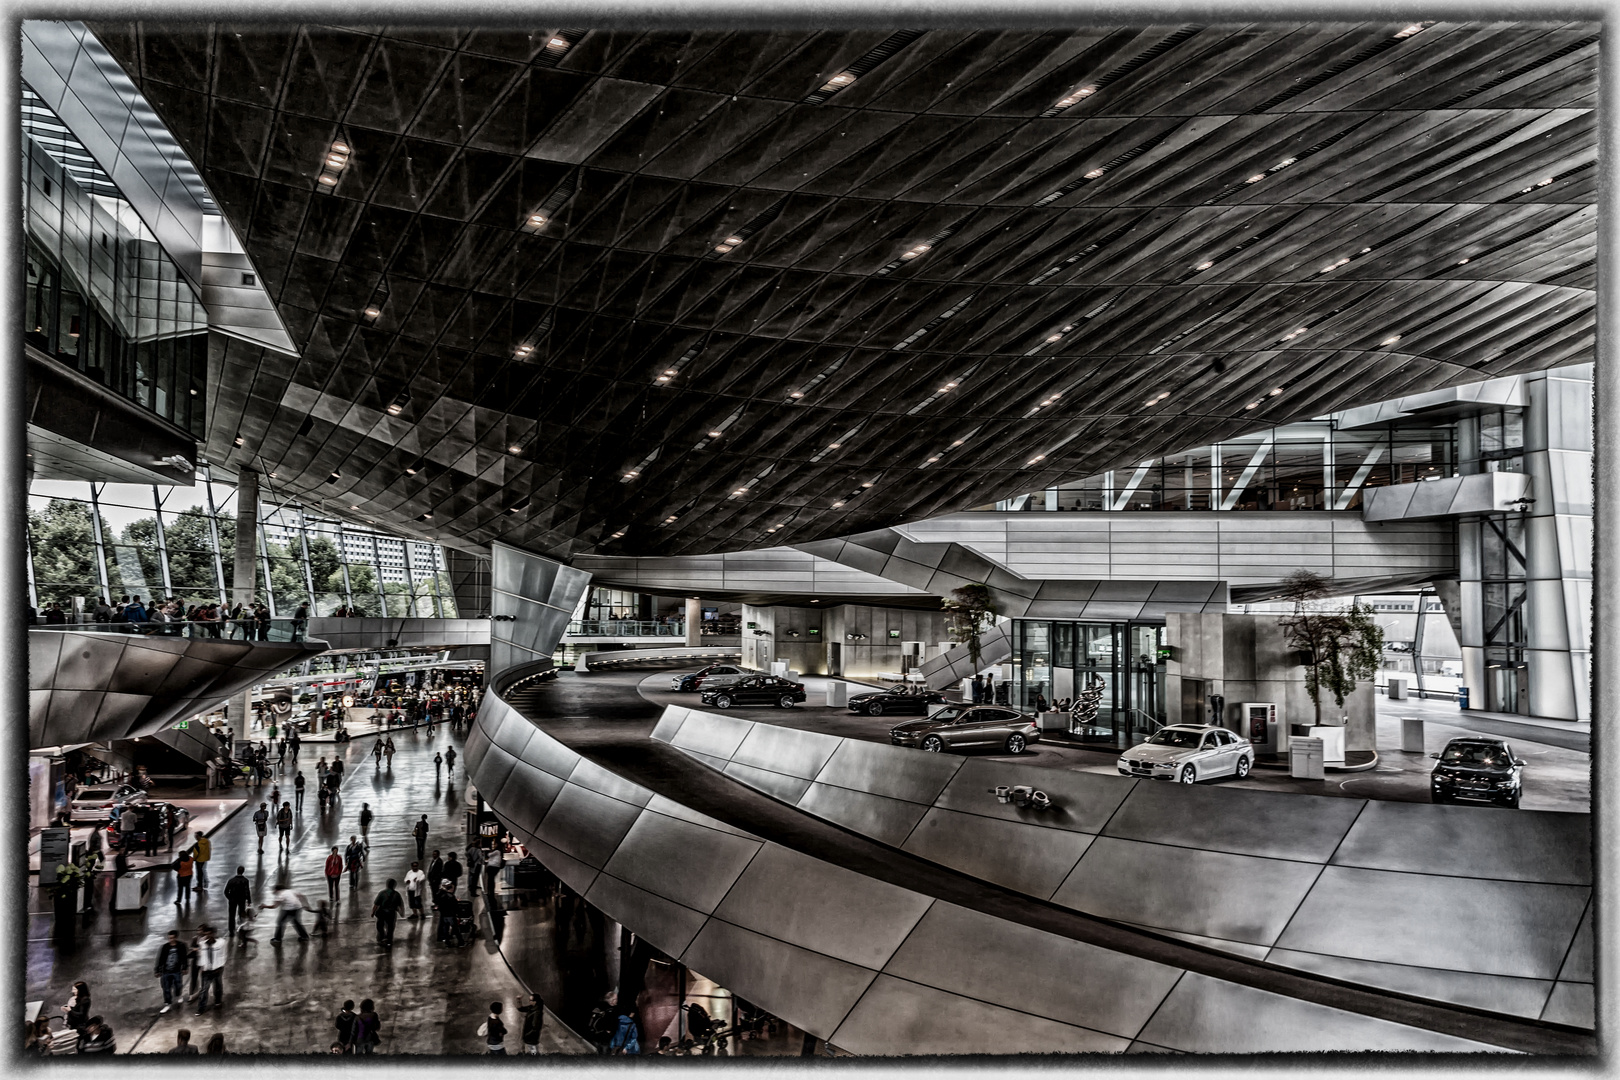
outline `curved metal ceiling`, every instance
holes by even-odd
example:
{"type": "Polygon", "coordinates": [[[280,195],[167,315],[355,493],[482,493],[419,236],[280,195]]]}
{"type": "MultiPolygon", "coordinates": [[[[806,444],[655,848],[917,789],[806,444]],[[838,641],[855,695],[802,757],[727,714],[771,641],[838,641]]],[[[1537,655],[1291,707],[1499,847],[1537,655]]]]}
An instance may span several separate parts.
{"type": "Polygon", "coordinates": [[[207,458],[230,467],[261,463],[282,489],[346,514],[473,545],[497,539],[547,553],[677,554],[799,543],[934,515],[1262,426],[1469,380],[1589,360],[1594,338],[1596,24],[1264,24],[1015,31],[700,32],[181,26],[93,24],[195,161],[270,287],[303,360],[223,341],[214,359],[207,458]]]}

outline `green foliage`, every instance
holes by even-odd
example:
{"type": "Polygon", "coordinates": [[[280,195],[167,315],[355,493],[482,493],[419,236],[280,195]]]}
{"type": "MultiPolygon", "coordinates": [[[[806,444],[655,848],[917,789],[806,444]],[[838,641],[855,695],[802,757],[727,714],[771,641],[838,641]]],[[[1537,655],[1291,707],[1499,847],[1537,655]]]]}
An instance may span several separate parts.
{"type": "Polygon", "coordinates": [[[952,591],[952,596],[943,601],[944,610],[949,613],[953,636],[961,638],[968,644],[971,661],[976,669],[981,662],[981,635],[983,630],[993,624],[995,616],[992,595],[988,587],[980,582],[963,586],[952,591]]]}
{"type": "Polygon", "coordinates": [[[1317,725],[1321,722],[1321,691],[1327,690],[1340,708],[1359,681],[1372,678],[1377,673],[1384,642],[1383,630],[1376,624],[1372,607],[1357,602],[1342,610],[1322,610],[1311,606],[1332,594],[1331,582],[1319,575],[1301,569],[1288,576],[1283,598],[1294,601],[1296,611],[1280,620],[1288,646],[1298,652],[1305,667],[1305,687],[1314,705],[1317,725]]]}

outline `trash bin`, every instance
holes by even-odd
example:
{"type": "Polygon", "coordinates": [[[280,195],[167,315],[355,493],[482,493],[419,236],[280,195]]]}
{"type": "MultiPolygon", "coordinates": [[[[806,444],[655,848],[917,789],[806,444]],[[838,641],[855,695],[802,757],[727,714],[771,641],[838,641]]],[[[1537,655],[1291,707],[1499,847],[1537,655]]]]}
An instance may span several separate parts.
{"type": "Polygon", "coordinates": [[[838,679],[829,678],[826,683],[826,706],[831,707],[846,707],[848,698],[848,683],[838,679]]]}
{"type": "Polygon", "coordinates": [[[1388,679],[1388,698],[1394,700],[1406,700],[1408,696],[1408,681],[1405,677],[1391,676],[1388,679]]]}
{"type": "Polygon", "coordinates": [[[1457,688],[1459,710],[1469,710],[1469,688],[1465,687],[1457,688]]]}
{"type": "Polygon", "coordinates": [[[1403,752],[1422,753],[1425,747],[1424,721],[1420,718],[1404,715],[1401,719],[1401,748],[1403,752]]]}
{"type": "Polygon", "coordinates": [[[115,894],[115,907],[121,911],[132,911],[146,906],[149,898],[151,887],[149,871],[129,871],[117,880],[115,894]]]}
{"type": "Polygon", "coordinates": [[[1324,778],[1323,755],[1324,748],[1322,738],[1290,738],[1290,774],[1292,778],[1313,779],[1320,780],[1324,778]]]}

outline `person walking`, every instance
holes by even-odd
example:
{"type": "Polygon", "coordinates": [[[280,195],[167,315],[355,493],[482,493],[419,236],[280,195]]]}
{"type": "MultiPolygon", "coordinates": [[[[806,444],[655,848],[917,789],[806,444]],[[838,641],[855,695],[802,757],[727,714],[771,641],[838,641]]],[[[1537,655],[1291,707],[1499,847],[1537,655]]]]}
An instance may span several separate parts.
{"type": "Polygon", "coordinates": [[[373,904],[372,915],[377,921],[377,934],[379,943],[385,946],[392,946],[396,921],[405,904],[403,899],[396,890],[396,879],[389,878],[384,890],[378,893],[373,904]]]}
{"type": "Polygon", "coordinates": [[[305,794],[306,780],[304,775],[300,770],[296,774],[293,782],[294,792],[295,811],[301,812],[305,794]]]}
{"type": "Polygon", "coordinates": [[[457,754],[454,747],[450,745],[445,752],[445,760],[447,768],[447,775],[453,776],[457,754]]]}
{"type": "Polygon", "coordinates": [[[165,1053],[172,1055],[197,1055],[200,1051],[190,1043],[191,1035],[190,1029],[180,1028],[176,1036],[176,1045],[165,1053]]]}
{"type": "Polygon", "coordinates": [[[479,881],[483,874],[484,852],[480,844],[476,840],[467,847],[467,859],[466,864],[469,887],[469,897],[477,897],[479,881]]]}
{"type": "Polygon", "coordinates": [[[290,803],[283,801],[276,817],[278,828],[278,843],[280,847],[285,847],[290,855],[291,833],[293,822],[293,813],[290,803]]]}
{"type": "Polygon", "coordinates": [[[369,828],[374,819],[374,815],[369,807],[369,803],[363,803],[359,816],[360,835],[365,845],[367,852],[369,852],[369,828]]]}
{"type": "Polygon", "coordinates": [[[195,862],[192,857],[191,848],[182,850],[174,865],[177,877],[177,895],[174,902],[176,906],[182,906],[183,901],[190,901],[195,862]]]}
{"type": "Polygon", "coordinates": [[[261,802],[258,809],[254,814],[252,819],[256,828],[258,843],[258,852],[262,855],[267,832],[267,828],[271,815],[266,802],[261,802]]]}
{"type": "Polygon", "coordinates": [[[198,992],[196,1013],[200,1015],[206,1012],[210,986],[214,991],[214,1007],[222,1007],[222,976],[225,959],[225,946],[218,939],[212,925],[205,925],[203,938],[197,950],[197,962],[201,980],[198,992]]]}
{"type": "Polygon", "coordinates": [[[387,763],[387,768],[391,771],[392,758],[396,752],[396,746],[391,736],[388,736],[384,745],[384,753],[387,763]]]}
{"type": "Polygon", "coordinates": [[[278,909],[278,920],[272,944],[280,945],[285,926],[290,922],[297,931],[300,941],[309,941],[309,935],[301,923],[300,912],[311,909],[306,897],[297,892],[288,884],[284,882],[277,887],[275,897],[270,901],[259,906],[265,909],[278,909]]]}
{"type": "Polygon", "coordinates": [[[345,1000],[340,1010],[334,1018],[334,1023],[337,1033],[337,1045],[342,1047],[342,1053],[353,1053],[354,1039],[354,1028],[358,1015],[354,1009],[354,1000],[345,1000]]]}
{"type": "Polygon", "coordinates": [[[227,881],[224,892],[224,896],[228,905],[228,936],[235,934],[237,919],[247,920],[248,907],[251,901],[251,885],[245,874],[245,866],[237,866],[235,875],[227,881]]]}
{"type": "Polygon", "coordinates": [[[317,778],[317,782],[322,786],[326,785],[330,768],[323,754],[318,761],[316,766],[317,778]]]}
{"type": "Polygon", "coordinates": [[[340,883],[343,870],[343,859],[337,846],[333,845],[325,861],[324,872],[328,890],[328,898],[334,902],[340,899],[340,883]]]}
{"type": "Polygon", "coordinates": [[[357,892],[359,887],[359,875],[364,863],[365,849],[357,835],[351,834],[350,842],[345,851],[345,863],[350,874],[351,892],[357,892]]]}
{"type": "MultiPolygon", "coordinates": [[[[170,930],[155,959],[154,972],[159,978],[164,1000],[160,1013],[166,1013],[179,1000],[184,1001],[184,976],[189,959],[186,947],[180,939],[178,931],[170,930]]],[[[69,1013],[70,1022],[73,1016],[69,1013]]]]}
{"type": "Polygon", "coordinates": [[[426,879],[426,875],[418,861],[413,861],[410,870],[405,876],[404,880],[410,911],[407,919],[414,920],[423,917],[423,886],[426,879]]]}
{"type": "Polygon", "coordinates": [[[374,748],[371,755],[375,760],[375,769],[380,771],[382,766],[383,748],[381,741],[374,742],[374,748]]]}
{"type": "Polygon", "coordinates": [[[442,753],[436,753],[434,758],[436,782],[438,780],[444,761],[442,753]]]}
{"type": "Polygon", "coordinates": [[[531,994],[530,1003],[519,1006],[519,1011],[524,1014],[521,1029],[522,1053],[526,1055],[539,1055],[539,1041],[544,1021],[544,1002],[538,994],[531,994]]]}
{"type": "Polygon", "coordinates": [[[444,862],[438,849],[433,849],[432,857],[427,866],[427,882],[430,890],[436,893],[440,889],[443,876],[444,862]]]}
{"type": "Polygon", "coordinates": [[[479,1030],[486,1040],[486,1055],[505,1056],[504,1038],[507,1030],[501,1018],[503,1003],[495,1000],[490,1006],[490,1014],[479,1030]]]}
{"type": "Polygon", "coordinates": [[[355,1024],[354,1035],[355,1053],[363,1055],[371,1055],[380,1041],[380,1019],[377,1013],[372,999],[363,999],[360,1005],[360,1010],[355,1024]]]}
{"type": "Polygon", "coordinates": [[[332,797],[332,792],[330,787],[324,783],[319,786],[318,793],[319,812],[324,815],[329,808],[332,797]]]}
{"type": "Polygon", "coordinates": [[[202,891],[208,889],[208,878],[207,874],[209,862],[211,858],[211,842],[205,833],[201,830],[196,830],[193,848],[196,881],[195,886],[197,890],[202,891]]]}
{"type": "Polygon", "coordinates": [[[486,857],[484,869],[487,898],[486,902],[495,902],[498,897],[498,889],[505,859],[504,852],[504,846],[498,838],[486,857]]]}
{"type": "Polygon", "coordinates": [[[427,816],[424,812],[412,830],[416,843],[419,861],[425,857],[425,847],[430,829],[427,816]]]}

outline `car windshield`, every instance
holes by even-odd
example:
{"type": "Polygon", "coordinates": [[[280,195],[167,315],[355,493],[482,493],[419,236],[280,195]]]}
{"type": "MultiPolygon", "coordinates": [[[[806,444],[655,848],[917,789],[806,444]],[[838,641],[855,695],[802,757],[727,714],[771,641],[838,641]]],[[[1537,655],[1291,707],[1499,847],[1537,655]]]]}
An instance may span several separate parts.
{"type": "Polygon", "coordinates": [[[934,721],[945,722],[955,722],[961,717],[965,710],[965,706],[957,705],[949,705],[934,712],[929,718],[934,721]]]}
{"type": "Polygon", "coordinates": [[[1151,745],[1168,746],[1182,748],[1194,748],[1200,745],[1201,733],[1196,731],[1180,730],[1172,728],[1165,728],[1154,734],[1148,741],[1151,745]]]}
{"type": "Polygon", "coordinates": [[[1504,748],[1498,745],[1478,743],[1454,743],[1446,747],[1442,756],[1442,760],[1449,763],[1482,765],[1502,767],[1509,764],[1509,758],[1504,748]]]}

